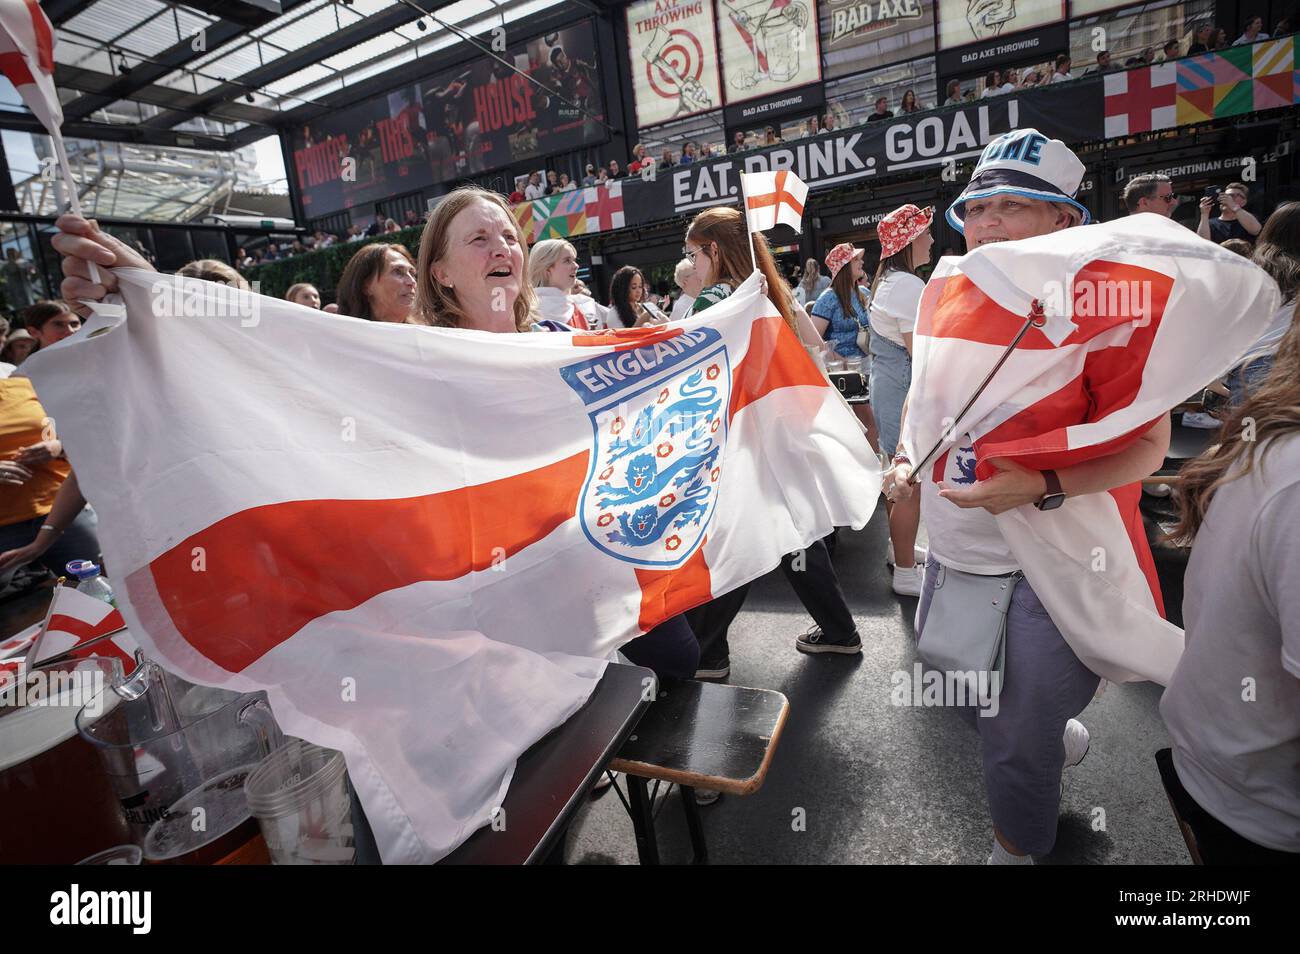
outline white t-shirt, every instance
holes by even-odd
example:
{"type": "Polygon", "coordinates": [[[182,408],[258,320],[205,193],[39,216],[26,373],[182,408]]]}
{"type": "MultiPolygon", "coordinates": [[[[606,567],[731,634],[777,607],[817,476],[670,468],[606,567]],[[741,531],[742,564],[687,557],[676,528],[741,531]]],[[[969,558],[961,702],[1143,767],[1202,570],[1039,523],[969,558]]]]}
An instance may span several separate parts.
{"type": "Polygon", "coordinates": [[[1182,784],[1197,803],[1226,826],[1255,843],[1281,851],[1300,852],[1300,589],[1295,584],[1300,552],[1300,435],[1293,433],[1259,447],[1251,473],[1222,485],[1215,493],[1189,556],[1184,593],[1186,647],[1159,707],[1172,739],[1174,764],[1182,784]]]}
{"type": "Polygon", "coordinates": [[[530,201],[542,198],[545,194],[545,186],[541,184],[530,184],[524,189],[525,198],[530,201]]]}
{"type": "Polygon", "coordinates": [[[670,321],[675,321],[689,316],[695,300],[695,296],[688,296],[684,293],[679,296],[674,304],[670,314],[670,321]]]}
{"type": "MultiPolygon", "coordinates": [[[[1020,567],[999,529],[995,517],[984,508],[962,508],[938,495],[939,487],[932,479],[933,467],[932,463],[921,476],[921,518],[927,529],[930,554],[944,566],[971,573],[993,575],[1009,573],[1020,567]]],[[[972,485],[975,481],[975,455],[969,435],[964,435],[957,445],[947,450],[943,478],[946,485],[959,487],[972,485]]],[[[928,452],[929,447],[916,451],[922,453],[928,452]]]]}
{"type": "Polygon", "coordinates": [[[1064,74],[1053,72],[1049,81],[1051,83],[1067,81],[1072,80],[1073,78],[1072,74],[1068,72],[1064,74]]]}
{"type": "Polygon", "coordinates": [[[1000,94],[1008,94],[1013,92],[1017,89],[1016,85],[1010,82],[1007,82],[997,89],[1000,94]]]}
{"type": "Polygon", "coordinates": [[[899,270],[891,270],[884,275],[878,283],[870,302],[869,313],[870,326],[875,333],[900,346],[904,346],[903,333],[912,333],[915,327],[920,300],[925,284],[919,277],[899,270]]]}

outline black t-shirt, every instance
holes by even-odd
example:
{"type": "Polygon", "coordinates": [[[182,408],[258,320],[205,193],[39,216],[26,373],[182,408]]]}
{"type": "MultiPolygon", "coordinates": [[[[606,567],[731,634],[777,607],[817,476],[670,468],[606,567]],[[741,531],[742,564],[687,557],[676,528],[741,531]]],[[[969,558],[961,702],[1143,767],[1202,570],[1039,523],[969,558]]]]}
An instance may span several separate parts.
{"type": "Polygon", "coordinates": [[[879,121],[892,118],[894,112],[887,110],[883,113],[873,113],[869,115],[867,121],[870,122],[879,121]]]}
{"type": "Polygon", "coordinates": [[[1211,219],[1209,223],[1211,238],[1216,244],[1234,238],[1242,239],[1253,244],[1256,236],[1250,234],[1237,219],[1226,221],[1217,217],[1211,219]]]}

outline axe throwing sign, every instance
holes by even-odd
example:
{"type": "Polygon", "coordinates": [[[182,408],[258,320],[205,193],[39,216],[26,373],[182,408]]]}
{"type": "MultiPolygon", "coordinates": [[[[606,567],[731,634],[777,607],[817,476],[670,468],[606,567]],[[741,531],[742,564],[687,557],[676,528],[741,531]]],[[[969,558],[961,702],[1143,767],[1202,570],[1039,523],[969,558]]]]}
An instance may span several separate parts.
{"type": "Polygon", "coordinates": [[[638,127],[644,128],[717,108],[723,104],[720,90],[714,0],[639,0],[626,8],[631,74],[633,81],[638,127]]]}

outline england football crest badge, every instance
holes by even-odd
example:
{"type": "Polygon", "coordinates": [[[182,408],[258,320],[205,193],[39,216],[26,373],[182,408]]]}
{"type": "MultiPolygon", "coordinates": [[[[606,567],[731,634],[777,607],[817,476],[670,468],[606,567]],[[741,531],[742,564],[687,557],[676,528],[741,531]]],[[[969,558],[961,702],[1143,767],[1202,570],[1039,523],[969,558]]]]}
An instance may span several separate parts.
{"type": "Polygon", "coordinates": [[[715,329],[702,328],[581,361],[561,369],[561,374],[587,405],[593,433],[592,461],[580,499],[578,517],[588,538],[597,548],[614,557],[641,566],[669,569],[682,565],[699,546],[716,505],[730,398],[731,371],[725,346],[715,329]]]}

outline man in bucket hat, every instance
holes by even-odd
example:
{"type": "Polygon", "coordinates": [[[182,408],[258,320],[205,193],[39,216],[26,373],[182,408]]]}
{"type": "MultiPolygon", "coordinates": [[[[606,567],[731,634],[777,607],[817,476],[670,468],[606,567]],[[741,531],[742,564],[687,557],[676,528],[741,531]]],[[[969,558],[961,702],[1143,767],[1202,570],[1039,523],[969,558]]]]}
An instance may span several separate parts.
{"type": "MultiPolygon", "coordinates": [[[[961,435],[942,461],[942,475],[930,464],[920,474],[921,512],[929,537],[929,554],[917,616],[917,633],[943,643],[944,633],[925,634],[927,614],[950,596],[935,585],[952,573],[1004,578],[1012,589],[1005,625],[1005,664],[996,713],[983,710],[974,721],[981,737],[984,775],[994,830],[991,864],[1033,864],[1033,856],[1050,853],[1055,843],[1063,767],[1079,764],[1089,748],[1088,732],[1076,718],[1094,697],[1100,678],[1077,657],[1024,576],[993,515],[1028,505],[1050,512],[1072,496],[1106,493],[1144,478],[1162,466],[1169,440],[1169,415],[1162,415],[1138,436],[1111,453],[1056,471],[1034,471],[1005,460],[990,460],[997,473],[977,481],[972,435],[961,435]]],[[[947,221],[964,235],[968,252],[989,244],[1046,235],[1089,222],[1089,212],[1075,198],[1085,167],[1066,145],[1028,128],[997,136],[985,149],[968,184],[947,212],[947,221]]],[[[910,496],[912,463],[900,452],[885,479],[886,497],[899,500],[910,496]]],[[[1083,376],[1081,401],[1103,403],[1095,389],[1106,386],[1105,377],[1096,383],[1083,376]]],[[[918,408],[936,398],[914,384],[908,396],[908,406],[918,408]]]]}

